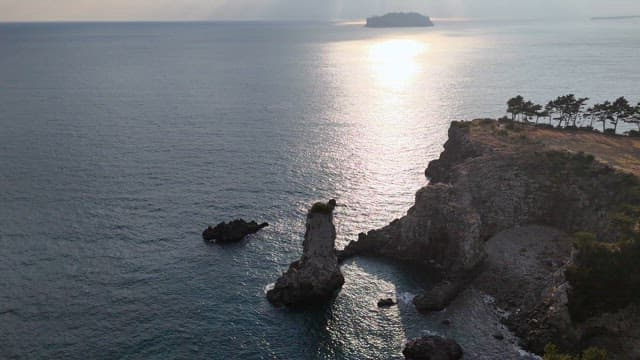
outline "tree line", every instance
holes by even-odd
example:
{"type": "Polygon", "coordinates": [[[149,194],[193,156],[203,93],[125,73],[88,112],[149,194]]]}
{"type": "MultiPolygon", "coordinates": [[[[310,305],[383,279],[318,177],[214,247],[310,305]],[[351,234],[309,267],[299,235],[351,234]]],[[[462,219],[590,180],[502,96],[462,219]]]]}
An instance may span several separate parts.
{"type": "Polygon", "coordinates": [[[626,132],[630,135],[640,136],[640,101],[635,107],[624,97],[620,97],[614,101],[606,101],[587,107],[588,98],[578,98],[573,94],[558,96],[555,100],[550,101],[544,106],[525,99],[520,95],[507,100],[507,113],[511,115],[511,119],[515,121],[532,122],[535,118],[535,125],[540,124],[540,119],[548,119],[547,125],[553,125],[554,120],[558,128],[583,128],[589,130],[596,130],[594,125],[601,124],[602,133],[616,134],[620,123],[635,124],[639,129],[626,132]]]}

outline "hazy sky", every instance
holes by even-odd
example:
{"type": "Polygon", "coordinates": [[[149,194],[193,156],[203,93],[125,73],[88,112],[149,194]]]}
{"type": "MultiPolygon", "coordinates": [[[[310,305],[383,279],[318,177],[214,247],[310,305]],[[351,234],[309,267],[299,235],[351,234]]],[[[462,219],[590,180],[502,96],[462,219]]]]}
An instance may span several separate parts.
{"type": "Polygon", "coordinates": [[[452,17],[513,18],[523,19],[532,18],[564,18],[587,17],[598,15],[617,15],[640,14],[640,0],[0,0],[0,21],[63,20],[205,20],[296,19],[325,20],[361,18],[390,11],[418,11],[436,17],[452,17]]]}

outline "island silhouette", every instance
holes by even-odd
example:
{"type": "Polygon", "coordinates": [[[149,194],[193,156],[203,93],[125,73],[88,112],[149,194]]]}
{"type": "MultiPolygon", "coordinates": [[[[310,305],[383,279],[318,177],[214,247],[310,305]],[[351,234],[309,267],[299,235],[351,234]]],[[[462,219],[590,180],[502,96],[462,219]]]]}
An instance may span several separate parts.
{"type": "Polygon", "coordinates": [[[395,13],[389,13],[382,16],[375,16],[367,18],[366,27],[380,28],[389,27],[430,27],[434,25],[428,16],[413,12],[407,13],[402,13],[399,12],[395,13]]]}

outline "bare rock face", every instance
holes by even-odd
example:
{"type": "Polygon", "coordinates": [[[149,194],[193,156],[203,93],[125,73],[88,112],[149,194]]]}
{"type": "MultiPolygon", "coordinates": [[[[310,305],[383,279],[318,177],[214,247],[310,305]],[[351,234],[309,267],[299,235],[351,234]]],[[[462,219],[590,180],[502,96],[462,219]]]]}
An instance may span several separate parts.
{"type": "MultiPolygon", "coordinates": [[[[551,227],[533,226],[526,226],[511,229],[501,232],[486,242],[487,257],[482,271],[474,280],[474,286],[494,298],[497,306],[505,311],[504,321],[528,349],[537,353],[542,353],[546,344],[552,343],[564,349],[571,349],[571,345],[578,342],[580,335],[577,328],[572,325],[568,309],[566,289],[568,285],[563,272],[571,261],[572,253],[571,239],[564,233],[551,227]]],[[[579,348],[572,352],[579,352],[579,348]]]]}
{"type": "Polygon", "coordinates": [[[403,354],[407,360],[457,360],[462,358],[463,354],[462,348],[455,341],[437,336],[426,336],[421,338],[409,341],[405,346],[403,354]]]}
{"type": "Polygon", "coordinates": [[[301,259],[291,264],[289,268],[276,282],[274,288],[267,292],[267,299],[276,306],[299,306],[325,303],[331,299],[335,293],[344,283],[344,278],[340,270],[334,247],[335,245],[336,231],[333,222],[333,210],[336,205],[335,200],[330,200],[327,204],[316,203],[307,214],[306,229],[303,245],[303,254],[301,259]]]}

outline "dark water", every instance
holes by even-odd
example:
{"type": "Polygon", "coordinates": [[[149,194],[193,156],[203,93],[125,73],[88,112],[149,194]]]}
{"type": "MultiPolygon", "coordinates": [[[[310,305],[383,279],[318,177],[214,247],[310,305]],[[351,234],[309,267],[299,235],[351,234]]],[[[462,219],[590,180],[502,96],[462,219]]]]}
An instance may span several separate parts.
{"type": "Polygon", "coordinates": [[[506,99],[518,93],[542,102],[567,91],[599,100],[624,95],[639,101],[640,34],[638,21],[572,23],[502,23],[446,22],[433,29],[374,30],[348,24],[256,23],[126,24],[0,24],[0,358],[386,359],[399,357],[404,340],[428,332],[456,337],[471,359],[520,358],[511,337],[501,343],[490,336],[499,328],[488,298],[470,291],[443,313],[417,315],[409,301],[419,291],[427,280],[397,264],[359,258],[342,266],[348,281],[332,306],[318,311],[294,312],[273,308],[265,301],[264,290],[300,254],[305,211],[313,201],[336,198],[341,205],[336,214],[339,246],[402,215],[413,202],[413,193],[424,184],[423,169],[441,151],[450,120],[502,115],[506,99]],[[240,244],[226,247],[208,246],[199,236],[206,225],[238,217],[267,221],[273,225],[240,244]],[[378,297],[398,296],[401,306],[380,312],[374,307],[378,297]],[[444,318],[454,321],[449,328],[439,324],[444,318]]]}

